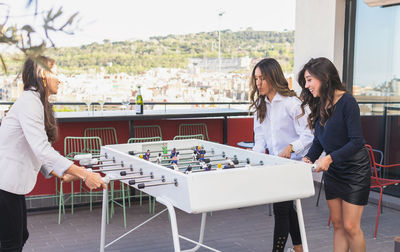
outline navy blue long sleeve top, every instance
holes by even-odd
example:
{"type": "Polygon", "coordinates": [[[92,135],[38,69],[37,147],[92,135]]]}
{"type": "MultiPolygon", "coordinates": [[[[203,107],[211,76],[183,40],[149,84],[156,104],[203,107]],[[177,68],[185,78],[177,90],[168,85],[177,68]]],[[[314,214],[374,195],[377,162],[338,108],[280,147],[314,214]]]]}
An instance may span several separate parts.
{"type": "Polygon", "coordinates": [[[365,142],[362,132],[359,107],[355,99],[351,94],[345,93],[337,102],[335,105],[334,111],[324,127],[320,125],[320,118],[317,119],[314,133],[315,135],[312,145],[306,156],[313,162],[321,155],[322,151],[325,151],[327,155],[330,154],[334,164],[340,165],[340,163],[347,160],[364,146],[365,142]]]}

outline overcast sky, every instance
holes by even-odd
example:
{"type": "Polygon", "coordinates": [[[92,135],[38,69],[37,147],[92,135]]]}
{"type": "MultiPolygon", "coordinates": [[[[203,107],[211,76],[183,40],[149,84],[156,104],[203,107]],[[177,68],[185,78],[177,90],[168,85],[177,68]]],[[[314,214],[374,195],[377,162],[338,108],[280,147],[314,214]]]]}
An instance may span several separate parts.
{"type": "MultiPolygon", "coordinates": [[[[146,0],[38,0],[39,11],[62,6],[65,12],[65,16],[69,16],[78,11],[81,19],[79,24],[80,30],[75,32],[75,36],[54,35],[56,46],[69,46],[85,44],[97,41],[101,42],[105,39],[116,41],[134,39],[145,39],[151,36],[174,34],[183,34],[207,31],[215,31],[219,29],[230,29],[236,31],[251,27],[256,30],[272,31],[294,30],[295,24],[295,0],[250,0],[242,1],[222,0],[146,0]],[[223,12],[222,18],[217,14],[223,12]]],[[[26,8],[27,0],[9,0],[5,1],[10,7],[12,17],[8,23],[27,24],[40,24],[41,19],[31,20],[28,15],[33,12],[33,5],[30,9],[26,8]]]]}

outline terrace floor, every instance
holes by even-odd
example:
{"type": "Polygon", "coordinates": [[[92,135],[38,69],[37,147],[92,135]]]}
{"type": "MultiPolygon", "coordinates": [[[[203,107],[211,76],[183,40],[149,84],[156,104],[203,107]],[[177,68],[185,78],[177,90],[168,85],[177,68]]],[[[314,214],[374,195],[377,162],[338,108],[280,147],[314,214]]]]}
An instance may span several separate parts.
{"type": "MultiPolygon", "coordinates": [[[[58,214],[57,210],[33,212],[28,212],[28,228],[31,235],[23,251],[39,251],[43,252],[52,251],[99,251],[101,215],[101,206],[97,205],[91,213],[88,207],[84,206],[75,209],[75,213],[71,216],[70,212],[63,216],[62,225],[57,224],[58,214]]],[[[271,251],[273,231],[274,217],[268,215],[268,207],[265,205],[214,212],[207,216],[207,222],[205,232],[205,244],[221,251],[234,252],[252,252],[271,251]]],[[[164,213],[107,248],[106,251],[116,251],[167,252],[173,251],[173,246],[168,214],[164,213]]],[[[362,221],[362,225],[367,243],[367,251],[375,252],[394,251],[394,236],[400,235],[400,212],[386,207],[381,215],[377,238],[373,239],[377,209],[375,204],[370,203],[366,206],[362,221]]],[[[309,247],[312,252],[333,251],[333,228],[327,228],[328,216],[328,209],[322,192],[319,208],[315,206],[316,196],[302,200],[303,210],[309,247]]],[[[147,203],[140,207],[138,201],[127,210],[127,219],[128,227],[124,230],[121,207],[116,209],[116,214],[107,226],[106,243],[110,242],[152,216],[148,211],[147,203]]],[[[198,237],[201,214],[188,214],[176,209],[179,233],[194,240],[198,237]]],[[[181,239],[181,249],[190,249],[193,245],[181,239]]],[[[156,203],[156,213],[164,209],[163,205],[156,203]]],[[[210,251],[202,248],[197,251],[210,251]]],[[[287,247],[292,245],[289,239],[287,247]]]]}

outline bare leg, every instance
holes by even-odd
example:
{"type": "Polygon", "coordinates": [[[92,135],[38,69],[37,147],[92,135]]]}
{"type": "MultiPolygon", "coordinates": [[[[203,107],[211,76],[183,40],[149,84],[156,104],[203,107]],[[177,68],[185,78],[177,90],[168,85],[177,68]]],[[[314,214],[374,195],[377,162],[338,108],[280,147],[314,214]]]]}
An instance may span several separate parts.
{"type": "Polygon", "coordinates": [[[349,250],[349,242],[343,223],[342,204],[343,200],[339,198],[335,198],[337,199],[327,200],[328,206],[330,210],[330,214],[332,222],[334,229],[334,252],[348,252],[349,250]]]}
{"type": "Polygon", "coordinates": [[[343,216],[343,222],[346,233],[349,241],[350,249],[353,252],[366,252],[366,245],[364,235],[360,225],[363,211],[364,210],[364,206],[355,205],[344,201],[342,202],[343,216]]]}
{"type": "Polygon", "coordinates": [[[293,248],[295,252],[303,252],[303,248],[302,245],[294,245],[293,248]]]}

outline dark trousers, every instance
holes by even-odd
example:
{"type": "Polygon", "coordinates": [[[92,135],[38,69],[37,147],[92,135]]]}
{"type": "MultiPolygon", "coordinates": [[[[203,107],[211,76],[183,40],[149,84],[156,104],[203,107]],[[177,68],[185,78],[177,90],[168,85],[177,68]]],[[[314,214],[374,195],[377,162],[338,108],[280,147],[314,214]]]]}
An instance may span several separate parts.
{"type": "Polygon", "coordinates": [[[275,219],[274,235],[273,252],[283,252],[289,232],[292,240],[293,245],[301,245],[301,238],[298,220],[297,213],[294,207],[293,201],[287,201],[285,202],[273,203],[273,208],[275,219]]]}
{"type": "Polygon", "coordinates": [[[25,195],[19,195],[0,190],[0,252],[20,252],[28,238],[29,234],[27,228],[27,219],[26,210],[25,195]]]}

